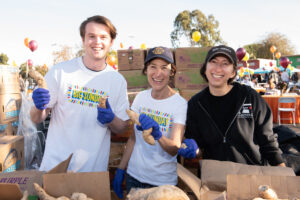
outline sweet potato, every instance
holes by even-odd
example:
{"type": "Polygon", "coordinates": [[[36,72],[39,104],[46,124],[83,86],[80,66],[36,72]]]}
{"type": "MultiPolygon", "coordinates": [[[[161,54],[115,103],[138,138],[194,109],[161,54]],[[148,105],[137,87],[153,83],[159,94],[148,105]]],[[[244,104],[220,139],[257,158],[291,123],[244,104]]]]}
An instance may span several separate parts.
{"type": "Polygon", "coordinates": [[[40,188],[40,185],[36,183],[33,184],[35,189],[38,196],[41,200],[55,200],[57,199],[47,194],[41,186],[40,188]]]}
{"type": "Polygon", "coordinates": [[[23,196],[21,200],[28,200],[28,191],[26,189],[23,194],[23,196]]]}
{"type": "Polygon", "coordinates": [[[100,108],[106,108],[106,101],[107,97],[102,97],[100,96],[99,100],[99,104],[100,108]]]}
{"type": "Polygon", "coordinates": [[[175,186],[171,185],[162,185],[162,186],[144,189],[131,189],[130,193],[127,196],[128,200],[188,200],[189,198],[182,190],[175,186]]]}
{"type": "Polygon", "coordinates": [[[263,198],[264,199],[268,199],[277,200],[278,198],[276,192],[267,185],[260,185],[258,189],[259,189],[259,197],[263,198]]]}
{"type": "MultiPolygon", "coordinates": [[[[152,128],[148,129],[143,131],[143,138],[148,144],[152,145],[156,144],[155,143],[154,137],[151,135],[152,129],[152,128]]],[[[126,110],[127,113],[131,120],[136,124],[140,126],[141,125],[139,121],[139,114],[131,110],[126,110]]]]}
{"type": "Polygon", "coordinates": [[[44,78],[39,72],[32,69],[30,69],[29,72],[28,71],[30,77],[34,79],[37,83],[40,89],[41,88],[48,89],[47,84],[44,78]]]}

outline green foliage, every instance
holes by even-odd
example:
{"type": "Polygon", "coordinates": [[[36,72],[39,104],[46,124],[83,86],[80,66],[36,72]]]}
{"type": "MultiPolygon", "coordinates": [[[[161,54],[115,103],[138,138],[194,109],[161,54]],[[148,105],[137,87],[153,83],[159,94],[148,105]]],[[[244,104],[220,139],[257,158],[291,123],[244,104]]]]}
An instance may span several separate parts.
{"type": "Polygon", "coordinates": [[[280,52],[282,56],[283,55],[291,55],[295,54],[295,49],[294,47],[286,36],[282,34],[278,33],[269,33],[265,38],[258,42],[253,44],[245,45],[244,47],[249,54],[250,55],[250,59],[256,58],[260,58],[273,59],[273,55],[270,51],[270,47],[273,45],[277,48],[276,52],[280,52]]]}
{"type": "Polygon", "coordinates": [[[189,42],[190,46],[197,46],[201,47],[212,46],[224,43],[220,35],[220,31],[218,30],[219,26],[219,22],[215,19],[213,15],[209,15],[207,18],[200,10],[193,10],[192,12],[185,10],[177,15],[174,22],[174,29],[171,33],[171,41],[174,48],[180,46],[180,41],[183,37],[189,42]],[[192,33],[195,31],[199,31],[201,35],[201,39],[196,43],[192,38],[192,33]]]}
{"type": "Polygon", "coordinates": [[[0,55],[0,64],[2,64],[7,65],[8,63],[9,58],[8,57],[6,54],[2,53],[0,55]]]}

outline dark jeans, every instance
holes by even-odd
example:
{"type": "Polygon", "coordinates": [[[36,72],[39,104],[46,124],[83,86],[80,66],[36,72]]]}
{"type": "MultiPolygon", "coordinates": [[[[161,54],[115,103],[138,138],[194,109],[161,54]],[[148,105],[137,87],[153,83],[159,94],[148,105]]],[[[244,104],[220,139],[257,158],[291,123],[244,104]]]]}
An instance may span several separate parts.
{"type": "Polygon", "coordinates": [[[130,176],[127,172],[126,175],[126,186],[127,194],[129,193],[132,188],[149,188],[156,187],[155,185],[147,184],[148,183],[143,183],[137,180],[134,177],[130,176]]]}

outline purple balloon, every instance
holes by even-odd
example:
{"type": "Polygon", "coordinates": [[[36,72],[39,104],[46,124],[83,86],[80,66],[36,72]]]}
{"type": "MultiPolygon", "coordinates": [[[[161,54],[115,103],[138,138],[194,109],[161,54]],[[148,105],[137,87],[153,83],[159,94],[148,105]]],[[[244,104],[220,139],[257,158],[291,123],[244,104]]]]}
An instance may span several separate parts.
{"type": "Polygon", "coordinates": [[[280,60],[280,64],[283,68],[287,68],[288,65],[291,64],[290,60],[286,57],[281,57],[280,60]]]}
{"type": "Polygon", "coordinates": [[[34,40],[32,40],[30,41],[28,46],[31,51],[34,52],[38,47],[38,45],[36,41],[34,40]]]}
{"type": "Polygon", "coordinates": [[[236,51],[236,55],[239,61],[241,61],[244,57],[246,54],[246,50],[243,48],[238,48],[236,51]]]}

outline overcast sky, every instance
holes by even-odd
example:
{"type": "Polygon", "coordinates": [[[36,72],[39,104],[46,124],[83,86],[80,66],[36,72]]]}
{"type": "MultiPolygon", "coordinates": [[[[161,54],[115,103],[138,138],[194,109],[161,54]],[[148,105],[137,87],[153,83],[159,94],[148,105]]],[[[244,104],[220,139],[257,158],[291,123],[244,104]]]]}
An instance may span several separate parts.
{"type": "Polygon", "coordinates": [[[68,45],[74,47],[81,45],[81,39],[79,35],[79,26],[82,21],[93,15],[103,15],[109,18],[117,28],[118,34],[113,47],[114,51],[120,49],[120,42],[124,43],[124,48],[132,46],[138,49],[143,42],[147,47],[151,47],[160,45],[171,47],[170,34],[173,29],[173,23],[177,14],[185,10],[191,11],[197,9],[203,12],[206,16],[210,14],[214,15],[215,19],[219,21],[221,36],[226,43],[236,49],[244,45],[261,40],[269,33],[274,32],[278,32],[285,35],[296,48],[296,53],[300,55],[300,11],[300,1],[294,0],[267,0],[263,1],[259,0],[244,1],[232,0],[211,0],[207,1],[197,0],[110,0],[108,1],[98,0],[9,0],[1,3],[0,22],[1,37],[0,38],[0,53],[5,53],[9,58],[9,64],[14,60],[19,65],[28,59],[32,59],[35,64],[51,66],[53,61],[52,51],[56,50],[62,45],[68,45]],[[24,44],[24,39],[27,37],[32,40],[36,40],[39,45],[38,49],[32,53],[24,44]]]}

